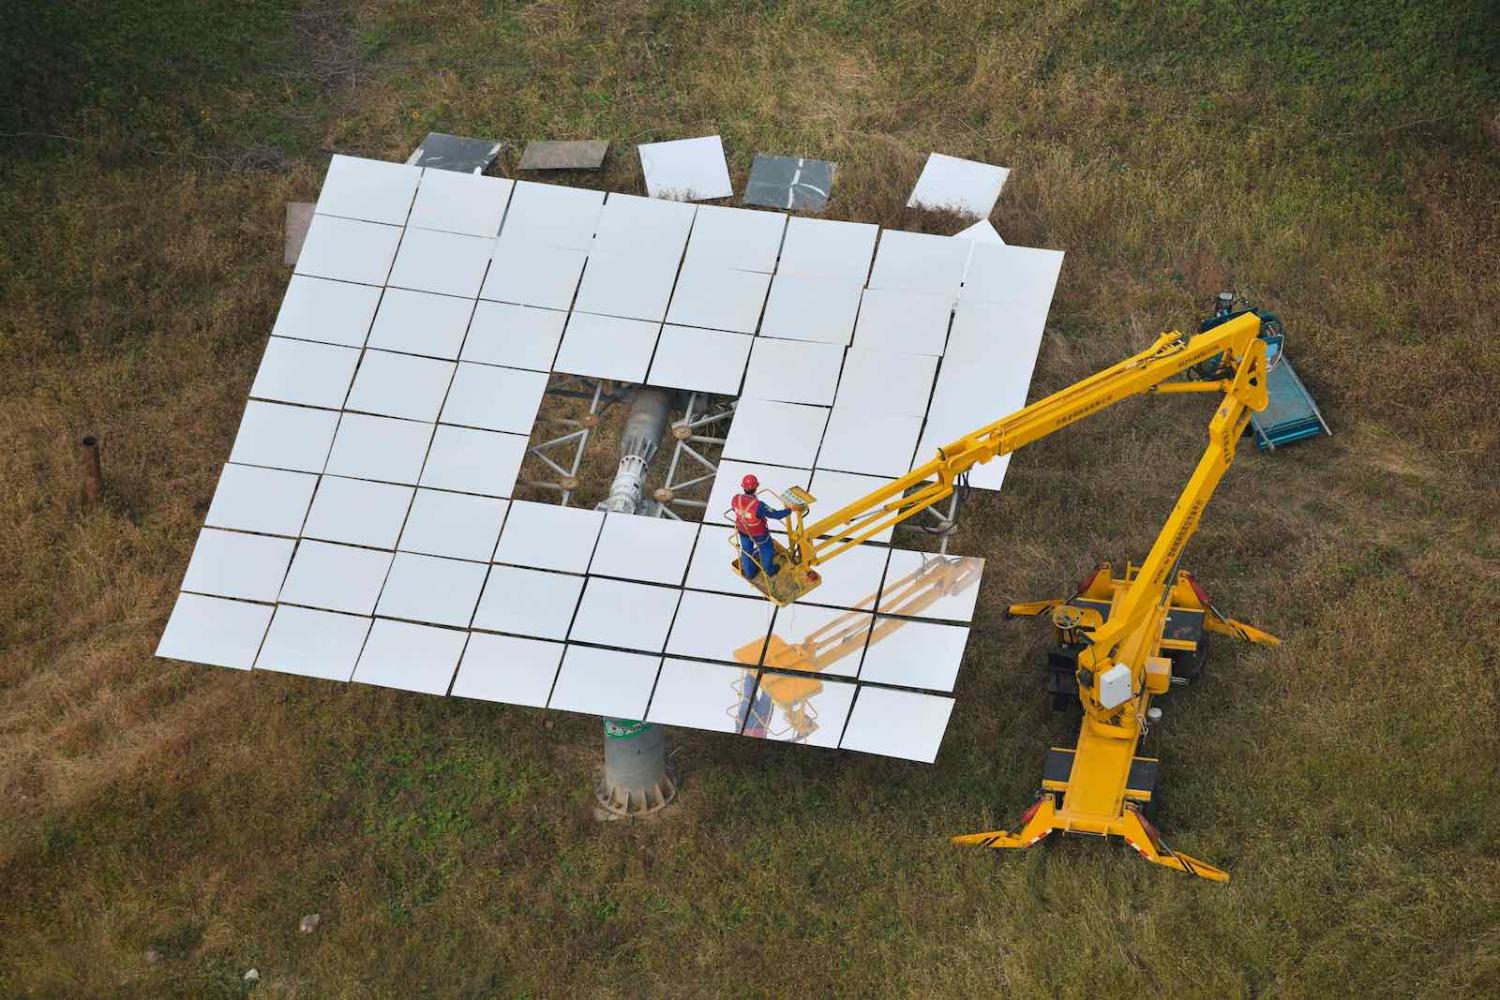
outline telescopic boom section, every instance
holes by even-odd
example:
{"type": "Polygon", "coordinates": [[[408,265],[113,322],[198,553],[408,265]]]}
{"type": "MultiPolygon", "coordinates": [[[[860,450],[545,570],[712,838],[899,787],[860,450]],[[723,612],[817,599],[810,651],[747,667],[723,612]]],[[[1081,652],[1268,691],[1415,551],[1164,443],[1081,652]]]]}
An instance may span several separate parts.
{"type": "MultiPolygon", "coordinates": [[[[1253,313],[1247,313],[1185,340],[1179,332],[1163,333],[1151,347],[1134,356],[975,431],[940,449],[935,457],[904,476],[822,518],[788,533],[792,566],[802,574],[947,498],[953,493],[959,478],[975,466],[1012,452],[1125,399],[1147,392],[1217,392],[1255,411],[1266,406],[1265,345],[1259,337],[1261,322],[1253,313]],[[1167,383],[1171,379],[1222,354],[1221,371],[1229,376],[1215,380],[1167,383]]],[[[1227,428],[1210,427],[1228,466],[1235,443],[1220,436],[1227,428]]]]}

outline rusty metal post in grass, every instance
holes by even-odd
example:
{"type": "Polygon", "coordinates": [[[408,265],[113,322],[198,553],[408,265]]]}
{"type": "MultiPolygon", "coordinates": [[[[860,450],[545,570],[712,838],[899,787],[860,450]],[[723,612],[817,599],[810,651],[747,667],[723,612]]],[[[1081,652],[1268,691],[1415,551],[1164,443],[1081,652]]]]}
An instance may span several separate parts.
{"type": "Polygon", "coordinates": [[[103,491],[102,471],[98,438],[91,434],[83,436],[79,445],[80,467],[82,483],[82,496],[85,509],[92,508],[98,505],[103,491]]]}

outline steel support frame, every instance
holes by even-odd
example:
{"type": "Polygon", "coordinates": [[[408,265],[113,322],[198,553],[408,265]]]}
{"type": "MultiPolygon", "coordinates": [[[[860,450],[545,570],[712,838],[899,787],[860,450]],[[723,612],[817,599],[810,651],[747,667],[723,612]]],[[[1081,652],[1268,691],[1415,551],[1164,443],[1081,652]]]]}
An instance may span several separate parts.
{"type": "Polygon", "coordinates": [[[584,419],[561,417],[542,417],[541,421],[570,429],[561,435],[528,447],[527,452],[558,475],[557,481],[523,480],[522,485],[559,494],[560,506],[571,506],[578,484],[578,475],[593,429],[597,426],[598,418],[609,406],[623,398],[623,387],[616,387],[606,390],[607,381],[578,377],[568,377],[548,386],[545,395],[588,400],[588,413],[584,419]],[[565,449],[571,445],[571,451],[565,453],[562,464],[547,453],[565,449]]]}
{"type": "Polygon", "coordinates": [[[692,509],[700,512],[696,520],[706,521],[707,501],[682,498],[679,494],[715,480],[718,470],[718,460],[705,454],[709,448],[722,449],[726,439],[724,432],[735,411],[735,403],[716,403],[714,397],[695,392],[689,395],[684,416],[672,425],[674,446],[663,485],[655,494],[658,501],[657,516],[678,520],[689,520],[671,508],[692,509]]]}

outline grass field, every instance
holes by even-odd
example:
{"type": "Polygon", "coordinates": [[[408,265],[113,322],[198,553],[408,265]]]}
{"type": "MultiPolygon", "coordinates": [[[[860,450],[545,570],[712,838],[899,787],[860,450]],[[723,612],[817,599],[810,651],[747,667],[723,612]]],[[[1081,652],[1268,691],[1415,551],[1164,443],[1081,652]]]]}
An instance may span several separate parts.
{"type": "Polygon", "coordinates": [[[209,997],[242,995],[252,966],[267,997],[857,996],[1493,996],[1500,992],[1500,422],[1494,402],[1500,378],[1500,18],[1490,3],[971,2],[489,3],[58,2],[11,11],[0,42],[0,891],[0,997],[209,997]],[[1068,250],[1033,388],[1041,395],[1202,317],[1213,292],[1233,286],[1285,318],[1292,355],[1337,433],[1272,456],[1242,452],[1188,557],[1221,606],[1284,637],[1277,653],[1220,643],[1202,684],[1171,696],[1150,750],[1165,757],[1163,829],[1176,846],[1233,870],[1227,887],[1171,876],[1119,847],[1069,841],[1006,857],[948,847],[947,835],[1009,824],[1031,799],[1048,742],[1071,739],[1072,719],[1049,714],[1042,688],[1046,628],[1002,617],[1008,601],[1059,594],[1098,559],[1143,555],[1201,447],[1208,415],[1190,399],[1132,401],[1017,455],[1002,493],[973,503],[955,547],[990,561],[944,752],[933,767],[688,733],[672,735],[686,787],[670,814],[650,823],[598,825],[589,812],[598,720],[152,659],[284,288],[282,204],[314,196],[331,150],[401,159],[429,129],[498,137],[612,138],[608,170],[583,182],[639,192],[636,141],[722,132],[738,190],[756,150],[838,160],[831,217],[952,231],[902,205],[930,149],[1012,167],[994,222],[1008,242],[1068,250]],[[72,441],[87,430],[102,436],[109,492],[102,510],[80,511],[72,441]],[[304,937],[297,919],[316,910],[323,926],[304,937]]]}

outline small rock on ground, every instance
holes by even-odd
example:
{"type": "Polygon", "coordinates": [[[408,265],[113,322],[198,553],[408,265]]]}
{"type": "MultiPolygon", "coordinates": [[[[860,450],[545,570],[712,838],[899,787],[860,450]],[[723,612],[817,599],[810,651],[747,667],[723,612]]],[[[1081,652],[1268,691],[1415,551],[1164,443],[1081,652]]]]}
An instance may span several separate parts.
{"type": "Polygon", "coordinates": [[[299,931],[304,934],[310,934],[318,928],[321,919],[320,914],[314,913],[303,916],[299,925],[299,931]]]}

